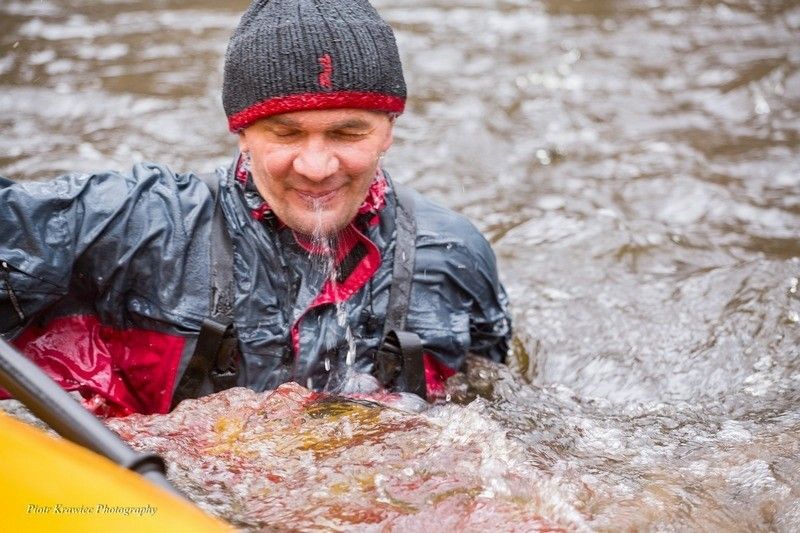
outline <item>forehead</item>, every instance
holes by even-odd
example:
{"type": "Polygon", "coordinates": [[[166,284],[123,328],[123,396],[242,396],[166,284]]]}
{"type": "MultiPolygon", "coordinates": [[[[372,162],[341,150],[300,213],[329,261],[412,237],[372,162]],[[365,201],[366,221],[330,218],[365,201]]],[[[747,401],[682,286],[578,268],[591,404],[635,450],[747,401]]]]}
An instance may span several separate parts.
{"type": "Polygon", "coordinates": [[[292,112],[275,115],[262,119],[257,123],[263,125],[277,125],[310,130],[317,129],[371,127],[390,122],[389,116],[383,112],[359,109],[332,109],[330,110],[309,110],[292,112]]]}

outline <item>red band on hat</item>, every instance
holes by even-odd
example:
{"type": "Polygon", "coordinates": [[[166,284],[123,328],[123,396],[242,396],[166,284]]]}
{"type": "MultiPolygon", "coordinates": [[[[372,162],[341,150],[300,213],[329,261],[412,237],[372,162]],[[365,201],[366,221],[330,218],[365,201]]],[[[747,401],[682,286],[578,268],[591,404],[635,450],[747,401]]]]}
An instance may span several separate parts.
{"type": "Polygon", "coordinates": [[[295,111],[346,108],[363,109],[397,113],[402,113],[405,106],[405,99],[396,96],[367,92],[341,91],[329,93],[305,93],[271,98],[253,105],[229,117],[229,129],[233,132],[237,132],[260,119],[273,115],[295,111]]]}

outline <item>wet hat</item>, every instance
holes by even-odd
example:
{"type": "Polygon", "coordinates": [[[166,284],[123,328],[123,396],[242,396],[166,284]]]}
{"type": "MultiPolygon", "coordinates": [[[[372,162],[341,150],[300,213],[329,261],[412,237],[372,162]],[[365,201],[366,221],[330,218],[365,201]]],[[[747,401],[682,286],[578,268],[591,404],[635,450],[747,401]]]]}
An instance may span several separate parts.
{"type": "Polygon", "coordinates": [[[405,106],[406,88],[394,35],[390,27],[366,0],[255,0],[244,14],[228,45],[224,70],[223,103],[231,131],[236,132],[262,118],[285,112],[316,109],[354,108],[401,113],[405,106]]]}

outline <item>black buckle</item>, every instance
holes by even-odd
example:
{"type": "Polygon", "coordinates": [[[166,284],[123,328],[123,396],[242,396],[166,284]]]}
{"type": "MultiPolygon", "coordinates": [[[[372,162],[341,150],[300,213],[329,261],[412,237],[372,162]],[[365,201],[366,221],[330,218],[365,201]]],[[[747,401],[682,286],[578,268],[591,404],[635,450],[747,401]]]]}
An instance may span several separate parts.
{"type": "Polygon", "coordinates": [[[411,332],[391,330],[387,333],[375,355],[375,372],[378,379],[387,389],[399,392],[411,392],[426,400],[427,390],[423,360],[422,342],[419,336],[411,332]]]}
{"type": "Polygon", "coordinates": [[[237,384],[239,374],[238,353],[238,345],[234,327],[232,321],[224,319],[222,321],[209,318],[206,318],[203,322],[197,344],[204,347],[205,356],[211,356],[212,365],[209,372],[209,376],[216,392],[233,387],[237,384]]]}

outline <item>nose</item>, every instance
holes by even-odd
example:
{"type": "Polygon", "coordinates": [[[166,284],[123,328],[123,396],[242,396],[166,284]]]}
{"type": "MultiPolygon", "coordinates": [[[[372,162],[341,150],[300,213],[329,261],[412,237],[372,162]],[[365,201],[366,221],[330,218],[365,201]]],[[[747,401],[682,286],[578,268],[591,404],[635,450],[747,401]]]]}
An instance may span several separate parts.
{"type": "Polygon", "coordinates": [[[339,170],[339,161],[337,157],[322,140],[310,139],[302,147],[294,159],[293,164],[293,168],[296,172],[310,180],[319,182],[324,180],[339,170]]]}

